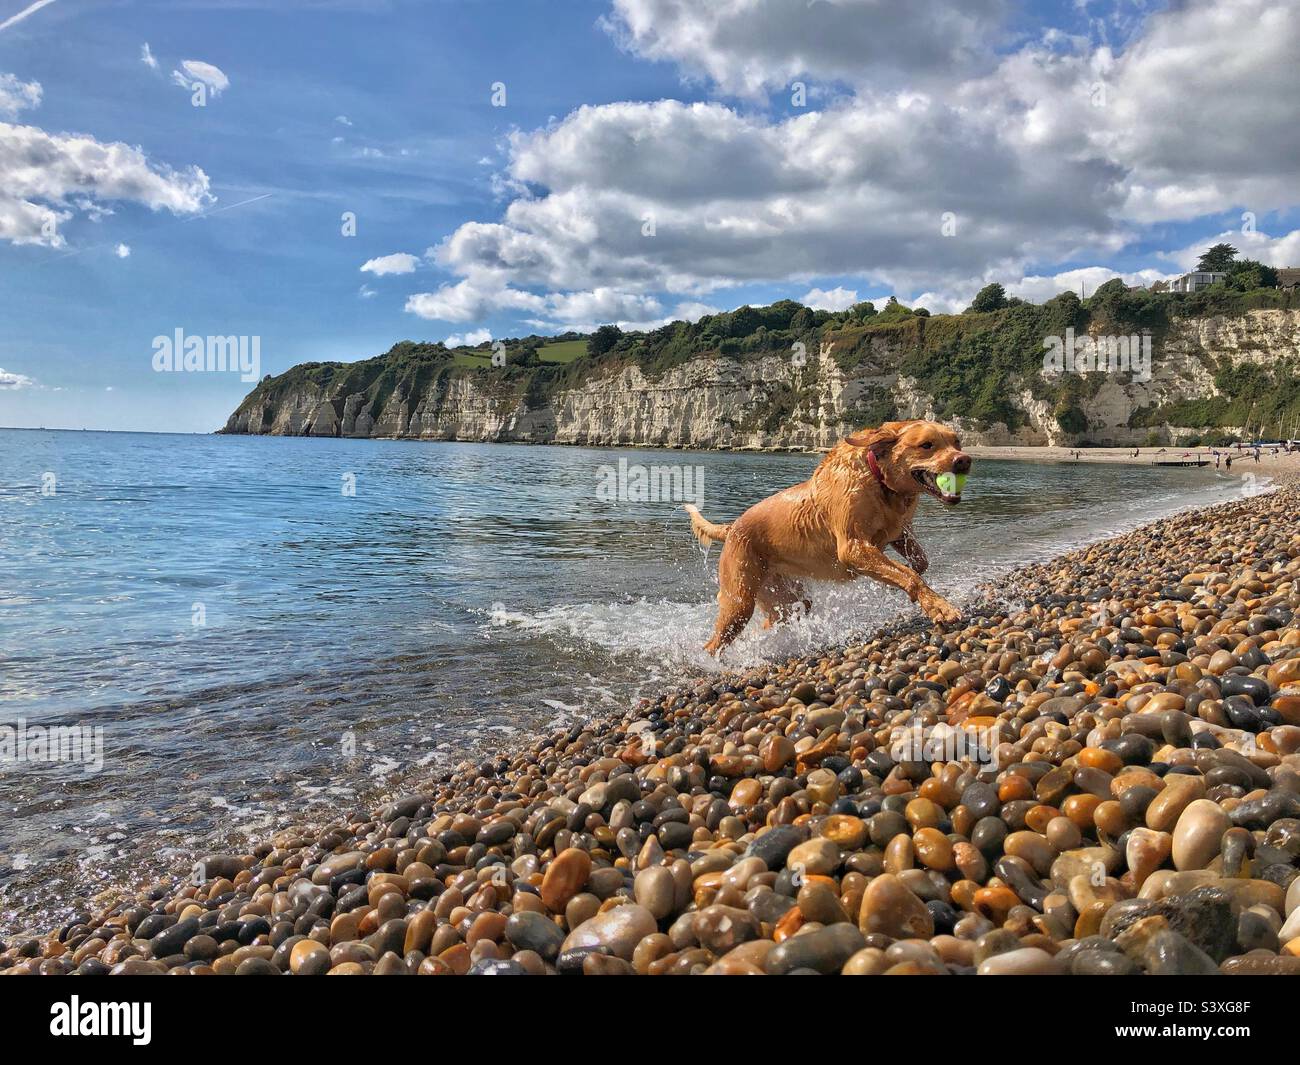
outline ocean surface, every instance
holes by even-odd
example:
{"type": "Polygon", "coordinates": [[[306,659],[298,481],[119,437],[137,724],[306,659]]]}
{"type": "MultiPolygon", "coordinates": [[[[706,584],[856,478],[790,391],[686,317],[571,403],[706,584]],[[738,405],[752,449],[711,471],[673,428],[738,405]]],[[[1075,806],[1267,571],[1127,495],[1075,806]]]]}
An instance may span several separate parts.
{"type": "MultiPolygon", "coordinates": [[[[685,494],[715,521],[729,520],[763,496],[806,478],[818,457],[383,441],[0,430],[0,739],[26,745],[0,767],[0,935],[52,924],[72,914],[72,903],[106,887],[187,865],[195,853],[302,820],[322,819],[537,732],[618,709],[686,676],[719,668],[699,649],[712,628],[718,547],[706,556],[691,536],[679,500],[685,494]],[[52,726],[76,727],[84,745],[50,761],[39,739],[52,726]],[[653,466],[676,467],[649,487],[653,466]]],[[[931,585],[958,603],[976,584],[1021,562],[1040,560],[1189,506],[1226,500],[1242,491],[1242,479],[1208,470],[977,461],[962,504],[952,509],[923,498],[917,530],[931,557],[931,585]]],[[[814,616],[770,633],[752,626],[728,654],[729,667],[779,659],[837,643],[913,608],[899,592],[865,581],[813,589],[814,616]]]]}

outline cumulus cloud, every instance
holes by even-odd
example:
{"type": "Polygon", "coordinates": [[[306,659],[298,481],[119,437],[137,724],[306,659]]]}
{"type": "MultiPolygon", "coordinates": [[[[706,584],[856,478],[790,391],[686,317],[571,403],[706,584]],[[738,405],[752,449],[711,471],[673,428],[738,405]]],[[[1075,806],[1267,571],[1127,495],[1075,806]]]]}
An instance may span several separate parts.
{"type": "Polygon", "coordinates": [[[1008,6],[1003,0],[844,0],[709,0],[614,0],[613,11],[602,23],[624,48],[643,58],[675,62],[686,74],[709,79],[724,92],[748,95],[784,87],[800,77],[862,85],[905,81],[911,87],[931,76],[949,78],[955,70],[967,70],[992,56],[1008,6]]]}
{"type": "Polygon", "coordinates": [[[79,211],[94,218],[106,212],[113,201],[129,202],[179,215],[195,213],[212,202],[208,176],[195,165],[181,171],[151,161],[140,148],[118,142],[104,143],[82,134],[51,134],[37,127],[0,123],[0,240],[62,248],[66,242],[59,228],[79,211]]]}
{"type": "Polygon", "coordinates": [[[21,110],[38,107],[42,97],[42,86],[36,81],[24,82],[11,73],[0,73],[0,115],[15,117],[21,110]]]}
{"type": "Polygon", "coordinates": [[[214,99],[230,86],[229,78],[221,69],[205,61],[188,59],[182,61],[179,68],[172,71],[172,79],[178,85],[187,90],[193,90],[197,84],[203,84],[214,99]]]}
{"type": "MultiPolygon", "coordinates": [[[[624,330],[637,331],[654,330],[676,321],[694,322],[702,317],[719,313],[722,308],[693,301],[678,302],[670,311],[663,312],[657,300],[634,302],[629,300],[621,306],[626,315],[609,315],[586,319],[570,315],[566,317],[556,309],[548,319],[529,320],[528,324],[544,331],[564,331],[591,332],[603,325],[615,325],[624,330]]],[[[561,294],[551,294],[547,301],[554,308],[560,301],[561,294]]],[[[569,303],[570,309],[576,305],[569,303]]]]}
{"type": "Polygon", "coordinates": [[[124,259],[130,256],[131,252],[130,246],[124,243],[118,243],[115,248],[114,254],[120,259],[124,259]]]}
{"type": "Polygon", "coordinates": [[[158,61],[152,52],[148,42],[144,42],[141,47],[140,61],[151,69],[157,70],[159,66],[158,61]]]}
{"type": "Polygon", "coordinates": [[[798,301],[814,310],[824,310],[834,312],[843,311],[859,301],[857,292],[840,286],[830,290],[825,290],[813,287],[798,301]]]}
{"type": "Polygon", "coordinates": [[[548,315],[561,323],[588,322],[617,323],[655,320],[663,317],[663,306],[653,297],[620,291],[605,287],[598,287],[590,292],[557,293],[547,296],[548,315]]]}
{"type": "MultiPolygon", "coordinates": [[[[627,320],[650,319],[666,295],[693,298],[746,283],[814,283],[823,278],[859,277],[900,294],[921,292],[931,309],[960,308],[989,279],[1029,294],[1091,280],[1043,271],[1042,263],[1106,261],[1155,222],[1181,220],[1240,204],[1261,214],[1294,206],[1297,141],[1290,114],[1300,90],[1300,9],[1271,0],[1192,0],[1149,15],[1121,52],[1054,31],[1011,50],[980,56],[975,31],[913,45],[925,49],[958,48],[967,60],[908,54],[909,90],[899,91],[871,70],[874,51],[836,67],[837,38],[818,19],[870,24],[874,4],[739,0],[704,5],[664,0],[618,0],[615,16],[624,44],[638,55],[674,61],[734,92],[779,85],[806,68],[853,83],[855,91],[823,108],[773,116],[716,102],[621,102],[580,108],[538,130],[511,134],[499,185],[511,198],[499,219],[465,222],[430,251],[435,262],[458,280],[410,299],[408,311],[457,322],[517,308],[546,321],[617,292],[627,320]],[[823,28],[809,34],[799,17],[823,28]]],[[[889,9],[909,19],[915,9],[985,27],[999,23],[1001,7],[922,3],[889,9]]]]}
{"type": "Polygon", "coordinates": [[[898,294],[899,300],[910,306],[924,307],[935,313],[959,313],[968,308],[977,292],[988,283],[997,282],[1002,284],[1008,296],[1021,298],[1033,303],[1041,303],[1069,290],[1082,297],[1091,295],[1103,283],[1118,277],[1131,287],[1141,286],[1148,287],[1154,282],[1178,276],[1181,271],[1168,273],[1153,269],[1122,271],[1103,266],[1088,266],[1045,275],[993,273],[939,290],[927,290],[914,295],[898,294]]]}
{"type": "Polygon", "coordinates": [[[1153,282],[1172,279],[1182,272],[1167,273],[1157,270],[1120,271],[1104,266],[1090,266],[1067,270],[1048,275],[990,275],[965,282],[942,291],[925,291],[909,297],[899,294],[898,299],[910,306],[922,306],[936,313],[959,313],[967,309],[980,288],[995,281],[1002,284],[1008,296],[1021,298],[1033,303],[1041,303],[1068,290],[1082,297],[1091,295],[1103,283],[1119,277],[1129,287],[1149,287],[1153,282]]]}
{"type": "Polygon", "coordinates": [[[992,97],[1004,99],[1007,112],[1023,119],[1008,130],[1013,147],[1043,157],[1081,148],[1116,165],[1123,199],[1120,214],[1130,224],[1186,219],[1237,205],[1261,213],[1296,203],[1294,175],[1299,157],[1294,132],[1294,100],[1300,91],[1300,65],[1294,61],[1300,44],[1300,8],[1277,0],[1192,0],[1151,15],[1121,55],[1106,47],[1062,49],[1051,42],[1024,48],[1006,58],[992,75],[963,84],[957,98],[966,108],[992,97]]]}
{"type": "Polygon", "coordinates": [[[1123,195],[1114,186],[1119,171],[1103,159],[1064,153],[1040,159],[1009,150],[998,115],[967,113],[926,97],[889,97],[870,103],[856,101],[774,122],[714,103],[624,103],[581,108],[552,127],[511,138],[510,175],[545,192],[512,200],[500,223],[465,223],[433,250],[437,262],[455,274],[485,273],[516,286],[591,290],[601,285],[627,290],[652,289],[695,295],[745,282],[867,274],[901,289],[930,278],[938,269],[958,278],[977,276],[995,261],[1052,257],[1072,248],[1106,242],[1123,195]],[[944,237],[945,218],[957,218],[959,238],[944,237]]]}
{"type": "Polygon", "coordinates": [[[538,329],[575,329],[586,331],[603,324],[616,324],[625,328],[649,329],[679,319],[692,321],[706,314],[717,313],[717,308],[699,303],[679,303],[672,314],[667,314],[661,302],[653,296],[601,286],[588,291],[554,292],[540,295],[500,285],[487,278],[476,277],[451,285],[445,285],[435,292],[415,294],[408,299],[405,309],[421,318],[456,322],[475,321],[503,311],[516,310],[533,314],[526,322],[538,329]]]}
{"type": "Polygon", "coordinates": [[[476,321],[501,311],[516,310],[537,312],[545,309],[545,300],[534,294],[512,288],[485,277],[470,277],[454,284],[443,284],[436,291],[412,294],[406,301],[405,310],[425,319],[458,322],[476,321]]]}
{"type": "Polygon", "coordinates": [[[1181,249],[1171,252],[1166,256],[1186,272],[1194,269],[1199,258],[1210,247],[1219,243],[1227,243],[1238,249],[1238,258],[1253,259],[1274,267],[1289,267],[1300,266],[1300,228],[1275,238],[1255,229],[1239,230],[1224,231],[1212,236],[1208,236],[1181,249]]]}
{"type": "Polygon", "coordinates": [[[685,301],[677,304],[672,314],[672,320],[678,320],[694,322],[703,317],[720,313],[722,308],[708,304],[690,301],[685,301]]]}
{"type": "Polygon", "coordinates": [[[373,258],[365,262],[360,268],[360,272],[369,272],[379,276],[402,274],[409,274],[415,270],[419,262],[419,257],[408,253],[395,253],[389,255],[373,258]]]}
{"type": "Polygon", "coordinates": [[[1178,274],[1151,269],[1126,272],[1100,266],[1094,266],[1065,271],[1049,276],[1028,276],[1007,284],[1006,289],[1009,295],[1039,303],[1069,290],[1083,297],[1090,296],[1103,284],[1117,277],[1130,287],[1148,287],[1155,282],[1168,280],[1178,274]]]}
{"type": "Polygon", "coordinates": [[[444,344],[447,348],[452,348],[464,346],[475,347],[492,340],[491,330],[483,328],[478,330],[470,331],[463,334],[451,334],[445,339],[444,344]]]}
{"type": "Polygon", "coordinates": [[[32,378],[0,368],[0,391],[14,391],[33,387],[36,383],[32,378]]]}

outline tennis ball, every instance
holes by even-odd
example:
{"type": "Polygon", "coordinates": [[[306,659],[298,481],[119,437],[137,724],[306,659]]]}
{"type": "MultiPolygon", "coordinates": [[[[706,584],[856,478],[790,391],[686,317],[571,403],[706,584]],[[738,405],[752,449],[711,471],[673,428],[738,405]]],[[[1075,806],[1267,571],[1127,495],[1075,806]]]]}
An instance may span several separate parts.
{"type": "Polygon", "coordinates": [[[947,495],[960,495],[966,483],[967,475],[949,472],[941,474],[936,477],[936,483],[941,492],[947,495]]]}

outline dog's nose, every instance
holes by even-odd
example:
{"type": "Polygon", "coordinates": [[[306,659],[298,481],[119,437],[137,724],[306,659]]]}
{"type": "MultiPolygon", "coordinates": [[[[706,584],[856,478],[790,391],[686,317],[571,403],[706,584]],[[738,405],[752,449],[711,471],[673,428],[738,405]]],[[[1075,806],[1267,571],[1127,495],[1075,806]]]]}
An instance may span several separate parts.
{"type": "Polygon", "coordinates": [[[972,464],[972,460],[970,456],[962,453],[954,460],[953,467],[953,472],[964,474],[969,472],[972,464]]]}

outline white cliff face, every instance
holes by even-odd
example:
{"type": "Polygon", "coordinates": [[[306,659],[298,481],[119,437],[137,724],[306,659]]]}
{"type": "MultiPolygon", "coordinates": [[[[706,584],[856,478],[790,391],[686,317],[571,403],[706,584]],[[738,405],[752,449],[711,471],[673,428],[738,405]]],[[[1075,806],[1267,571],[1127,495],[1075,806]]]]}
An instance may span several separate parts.
{"type": "MultiPolygon", "coordinates": [[[[517,387],[485,370],[452,373],[415,398],[394,392],[371,401],[365,394],[335,395],[309,384],[271,402],[254,395],[228,421],[225,432],[551,443],[578,445],[721,449],[797,449],[829,447],[849,431],[884,420],[881,412],[891,407],[899,418],[936,417],[934,399],[915,381],[896,372],[904,353],[881,337],[858,366],[843,370],[825,347],[801,360],[784,353],[755,358],[701,357],[652,377],[635,365],[609,371],[529,405],[517,387]]],[[[1021,382],[1011,399],[1023,422],[1013,430],[1002,424],[976,426],[959,417],[952,419],[968,444],[1070,445],[1083,441],[1120,446],[1140,444],[1154,427],[1127,425],[1136,411],[1149,406],[1217,395],[1213,377],[1219,362],[1300,365],[1300,310],[1254,310],[1242,316],[1176,320],[1153,349],[1150,380],[1140,381],[1127,374],[1093,374],[1080,404],[1089,429],[1071,434],[1058,424],[1051,401],[1034,397],[1029,381],[1021,382]]],[[[1164,427],[1171,439],[1189,436],[1205,428],[1164,427]]]]}
{"type": "Polygon", "coordinates": [[[801,366],[784,357],[773,355],[750,361],[720,357],[694,360],[655,378],[647,377],[638,367],[628,367],[609,377],[585,382],[581,387],[558,394],[554,402],[557,443],[597,445],[634,445],[743,449],[829,446],[852,427],[842,416],[858,387],[829,360],[812,360],[801,366]],[[762,412],[775,407],[787,413],[770,421],[762,412]]]}

